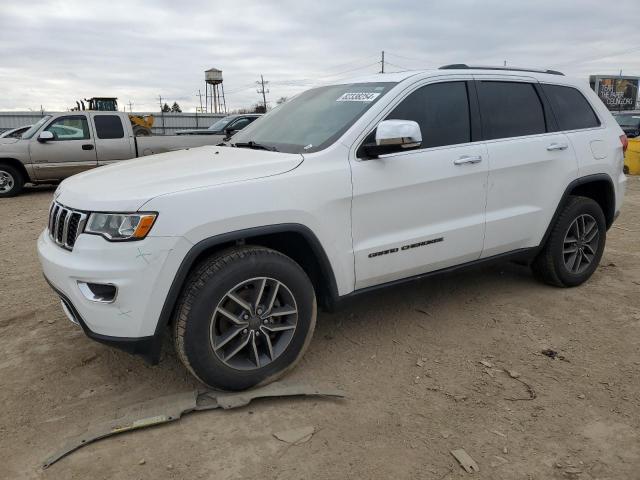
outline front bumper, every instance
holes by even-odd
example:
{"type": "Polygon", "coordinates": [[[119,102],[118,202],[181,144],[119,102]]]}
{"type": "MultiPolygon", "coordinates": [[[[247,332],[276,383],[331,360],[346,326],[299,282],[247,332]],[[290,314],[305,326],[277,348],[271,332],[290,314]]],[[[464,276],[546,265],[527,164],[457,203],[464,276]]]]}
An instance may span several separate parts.
{"type": "Polygon", "coordinates": [[[141,356],[153,364],[158,363],[162,339],[160,335],[155,335],[137,338],[119,337],[98,334],[90,329],[78,311],[70,300],[59,290],[45,276],[45,280],[49,283],[50,287],[57,293],[61,300],[63,310],[69,319],[74,323],[80,326],[88,337],[96,341],[119,349],[131,354],[136,354],[141,356]]]}
{"type": "Polygon", "coordinates": [[[142,241],[126,242],[109,242],[99,236],[82,234],[78,237],[72,251],[68,251],[55,244],[46,230],[39,237],[37,247],[44,276],[62,300],[68,312],[90,338],[149,358],[158,356],[163,328],[157,328],[161,310],[174,277],[182,259],[192,244],[180,237],[148,237],[142,241]],[[85,297],[78,286],[78,281],[116,285],[119,291],[113,303],[103,303],[92,301],[85,297]]]}

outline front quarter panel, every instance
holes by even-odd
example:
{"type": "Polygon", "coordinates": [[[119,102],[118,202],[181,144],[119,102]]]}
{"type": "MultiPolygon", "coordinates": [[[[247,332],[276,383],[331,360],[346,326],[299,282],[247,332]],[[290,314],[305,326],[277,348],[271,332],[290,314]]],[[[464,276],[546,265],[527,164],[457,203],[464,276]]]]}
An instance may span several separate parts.
{"type": "Polygon", "coordinates": [[[343,295],[352,291],[354,283],[354,272],[351,236],[351,180],[347,157],[348,151],[342,144],[336,144],[324,151],[304,156],[305,160],[296,168],[288,172],[247,181],[229,183],[216,186],[194,189],[156,197],[142,206],[140,210],[159,211],[159,217],[149,236],[183,236],[190,242],[194,244],[218,235],[264,226],[284,224],[300,224],[311,230],[323,247],[333,270],[339,294],[343,295]]]}
{"type": "Polygon", "coordinates": [[[30,165],[29,148],[29,140],[13,139],[0,139],[0,159],[7,159],[18,160],[26,167],[29,174],[33,180],[32,170],[30,165]]]}

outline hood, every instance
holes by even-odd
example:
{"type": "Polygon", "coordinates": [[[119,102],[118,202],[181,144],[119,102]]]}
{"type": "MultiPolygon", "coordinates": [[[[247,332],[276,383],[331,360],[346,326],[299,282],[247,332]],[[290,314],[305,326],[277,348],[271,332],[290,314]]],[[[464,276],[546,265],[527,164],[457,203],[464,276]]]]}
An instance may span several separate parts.
{"type": "Polygon", "coordinates": [[[244,181],[281,174],[295,168],[302,163],[303,157],[299,154],[289,154],[242,148],[206,146],[196,148],[165,153],[132,160],[125,160],[115,164],[98,168],[70,177],[63,182],[56,193],[58,202],[72,208],[91,211],[135,211],[147,201],[157,196],[185,190],[215,186],[227,183],[244,181]]]}
{"type": "Polygon", "coordinates": [[[0,138],[0,145],[4,145],[11,144],[15,143],[21,140],[20,138],[8,137],[4,137],[6,138],[0,138]]]}

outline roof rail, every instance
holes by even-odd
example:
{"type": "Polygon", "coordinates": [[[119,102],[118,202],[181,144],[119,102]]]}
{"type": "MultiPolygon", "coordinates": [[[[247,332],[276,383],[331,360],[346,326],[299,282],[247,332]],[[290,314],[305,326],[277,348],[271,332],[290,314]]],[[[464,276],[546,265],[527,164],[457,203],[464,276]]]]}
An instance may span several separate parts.
{"type": "Polygon", "coordinates": [[[501,66],[481,66],[462,64],[450,64],[439,67],[440,70],[460,69],[461,70],[465,69],[488,70],[516,71],[523,72],[531,72],[551,74],[556,75],[560,75],[564,76],[564,73],[554,70],[546,69],[524,68],[501,66]]]}

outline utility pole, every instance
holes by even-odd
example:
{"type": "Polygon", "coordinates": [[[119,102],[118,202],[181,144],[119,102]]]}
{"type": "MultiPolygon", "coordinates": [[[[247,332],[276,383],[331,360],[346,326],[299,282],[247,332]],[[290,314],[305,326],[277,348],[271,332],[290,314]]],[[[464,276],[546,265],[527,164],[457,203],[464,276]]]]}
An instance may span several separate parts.
{"type": "Polygon", "coordinates": [[[383,74],[386,72],[384,71],[385,65],[385,53],[383,50],[381,53],[381,72],[379,72],[383,74]]]}
{"type": "Polygon", "coordinates": [[[263,78],[263,75],[261,75],[261,80],[257,82],[256,82],[260,88],[257,89],[257,93],[262,94],[263,100],[263,104],[265,113],[266,113],[267,107],[266,97],[266,93],[270,93],[268,89],[265,89],[265,85],[268,85],[269,81],[265,82],[263,78]]]}
{"type": "Polygon", "coordinates": [[[164,113],[162,99],[161,95],[158,96],[159,100],[160,109],[162,121],[162,126],[163,136],[166,132],[165,127],[164,117],[164,113]]]}
{"type": "Polygon", "coordinates": [[[130,113],[132,113],[132,103],[129,99],[128,105],[129,104],[130,113]]]}
{"type": "Polygon", "coordinates": [[[202,96],[200,88],[198,91],[198,95],[200,103],[200,111],[202,114],[203,109],[202,102],[202,96]]]}

